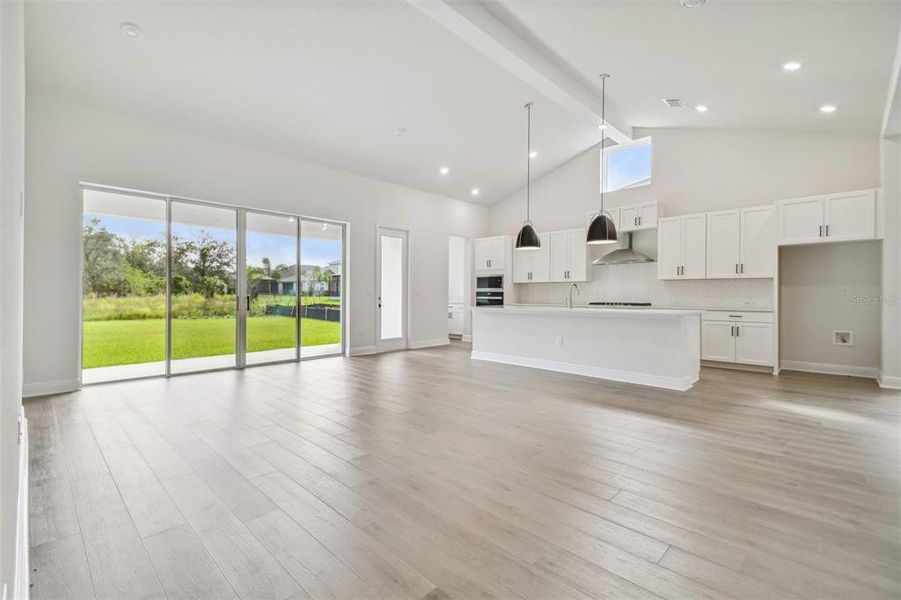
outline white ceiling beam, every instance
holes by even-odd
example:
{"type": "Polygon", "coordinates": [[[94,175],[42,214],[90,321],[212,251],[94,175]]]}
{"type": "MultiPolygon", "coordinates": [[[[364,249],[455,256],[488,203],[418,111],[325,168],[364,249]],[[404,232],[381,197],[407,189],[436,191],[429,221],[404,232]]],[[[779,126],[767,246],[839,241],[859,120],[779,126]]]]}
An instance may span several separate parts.
{"type": "MultiPolygon", "coordinates": [[[[537,46],[518,33],[500,16],[502,9],[493,5],[491,10],[478,1],[459,2],[450,0],[406,0],[413,6],[544,96],[564,108],[581,115],[596,126],[601,123],[599,94],[579,78],[569,73],[537,46]]],[[[606,137],[618,143],[625,143],[633,139],[626,132],[632,129],[625,126],[608,99],[606,114],[607,126],[605,130],[606,137]]]]}

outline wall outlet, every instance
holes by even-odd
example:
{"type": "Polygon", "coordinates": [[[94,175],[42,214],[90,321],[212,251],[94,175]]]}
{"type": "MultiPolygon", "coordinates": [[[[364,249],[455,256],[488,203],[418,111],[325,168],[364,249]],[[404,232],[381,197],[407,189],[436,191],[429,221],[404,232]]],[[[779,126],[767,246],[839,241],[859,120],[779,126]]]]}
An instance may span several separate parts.
{"type": "Polygon", "coordinates": [[[563,346],[563,339],[561,336],[557,336],[555,341],[556,345],[556,346],[561,347],[563,346]]]}
{"type": "Polygon", "coordinates": [[[835,330],[833,333],[833,344],[836,345],[853,346],[853,331],[839,331],[835,330]]]}

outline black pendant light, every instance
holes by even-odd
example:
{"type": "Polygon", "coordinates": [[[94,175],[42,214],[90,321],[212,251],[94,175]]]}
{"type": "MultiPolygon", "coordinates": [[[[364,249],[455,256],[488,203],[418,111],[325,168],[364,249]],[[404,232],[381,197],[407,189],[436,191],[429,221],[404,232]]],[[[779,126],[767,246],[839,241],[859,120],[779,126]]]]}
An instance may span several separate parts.
{"type": "Polygon", "coordinates": [[[527,208],[527,218],[516,238],[515,248],[522,250],[535,250],[540,249],[540,239],[530,220],[530,171],[531,149],[531,112],[532,102],[525,105],[528,114],[527,121],[527,184],[526,188],[527,208]]]}
{"type": "MultiPolygon", "coordinates": [[[[616,229],[612,219],[604,209],[604,196],[606,164],[606,158],[604,154],[606,135],[602,133],[601,150],[601,177],[600,208],[593,218],[588,228],[587,235],[587,244],[595,245],[617,243],[616,229]]],[[[602,85],[602,127],[606,127],[605,110],[606,91],[605,90],[606,80],[610,75],[601,73],[602,85]]]]}

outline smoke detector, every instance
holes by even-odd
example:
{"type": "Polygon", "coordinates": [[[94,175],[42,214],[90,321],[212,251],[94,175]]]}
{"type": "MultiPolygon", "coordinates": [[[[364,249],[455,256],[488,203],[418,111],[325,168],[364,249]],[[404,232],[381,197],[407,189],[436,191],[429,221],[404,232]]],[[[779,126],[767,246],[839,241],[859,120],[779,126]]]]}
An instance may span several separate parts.
{"type": "Polygon", "coordinates": [[[685,102],[680,99],[676,98],[665,98],[661,100],[670,108],[680,108],[685,106],[685,102]]]}

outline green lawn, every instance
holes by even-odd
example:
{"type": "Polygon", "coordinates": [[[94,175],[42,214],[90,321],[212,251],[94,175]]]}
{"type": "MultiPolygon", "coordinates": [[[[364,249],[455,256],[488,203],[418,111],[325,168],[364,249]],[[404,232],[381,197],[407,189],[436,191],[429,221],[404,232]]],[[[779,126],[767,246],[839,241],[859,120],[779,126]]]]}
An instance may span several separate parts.
{"type": "MultiPolygon", "coordinates": [[[[83,368],[130,364],[165,360],[165,319],[142,319],[131,320],[87,321],[83,323],[83,368]]],[[[172,323],[172,359],[232,354],[235,350],[235,320],[230,318],[211,318],[207,319],[174,319],[172,323]]],[[[290,316],[248,317],[248,352],[294,347],[294,322],[290,316]]],[[[340,343],[340,323],[315,319],[301,319],[301,346],[308,346],[340,343]]]]}

